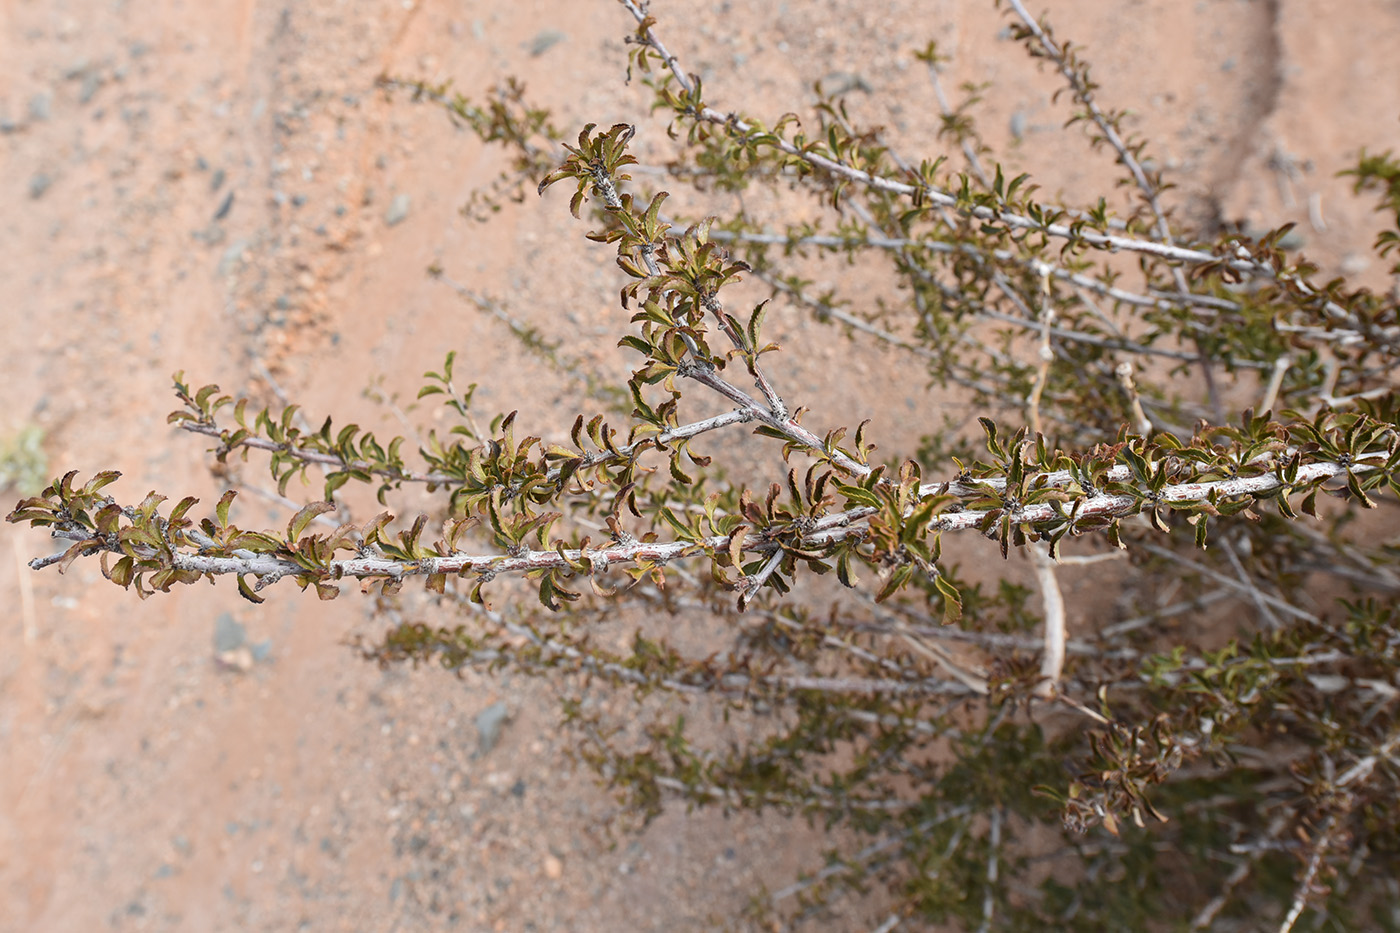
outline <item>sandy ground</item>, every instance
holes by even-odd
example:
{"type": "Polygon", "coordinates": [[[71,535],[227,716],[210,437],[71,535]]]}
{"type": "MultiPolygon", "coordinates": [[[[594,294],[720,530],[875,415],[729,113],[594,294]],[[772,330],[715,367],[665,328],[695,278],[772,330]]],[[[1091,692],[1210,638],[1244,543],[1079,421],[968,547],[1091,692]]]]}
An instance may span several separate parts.
{"type": "MultiPolygon", "coordinates": [[[[421,374],[454,347],[483,411],[519,409],[533,432],[562,437],[580,406],[578,379],[542,370],[502,326],[424,274],[434,262],[569,347],[597,374],[619,377],[627,359],[615,348],[619,274],[568,216],[562,191],[510,206],[484,227],[457,210],[503,163],[431,108],[386,100],[373,86],[380,72],[444,79],[475,95],[505,73],[521,76],[563,129],[644,118],[645,89],[622,84],[629,18],[610,0],[203,2],[0,1],[0,366],[6,375],[0,441],[37,426],[51,473],[120,468],[119,494],[219,495],[199,443],[166,427],[172,371],[272,400],[267,371],[312,412],[390,432],[403,430],[380,396],[411,400],[421,374]]],[[[608,835],[617,808],[565,754],[549,689],[520,680],[386,672],[356,661],[343,639],[385,626],[356,595],[322,606],[283,586],[260,608],[239,600],[230,585],[139,601],[102,581],[95,565],[33,575],[21,562],[51,549],[40,533],[0,527],[0,930],[708,929],[742,906],[760,881],[778,886],[822,844],[803,824],[669,813],[640,835],[608,835]],[[501,701],[510,713],[497,746],[483,750],[475,717],[501,701]],[[216,648],[242,647],[246,671],[217,662],[216,648]]],[[[1266,225],[1294,219],[1321,266],[1384,283],[1365,251],[1381,222],[1334,177],[1359,150],[1400,146],[1400,92],[1392,57],[1400,42],[1400,7],[1391,0],[1102,0],[1049,4],[1061,34],[1086,45],[1108,104],[1130,107],[1190,212],[1266,225]]],[[[884,124],[907,151],[935,155],[936,113],[925,70],[910,55],[933,37],[953,59],[944,83],[996,82],[979,119],[988,135],[1051,194],[1079,200],[1099,193],[1110,161],[1057,129],[1067,114],[1049,100],[1057,85],[1000,35],[1004,22],[988,2],[655,2],[664,33],[719,106],[773,117],[811,103],[810,81],[854,75],[883,93],[851,96],[857,117],[884,124]]],[[[784,380],[825,426],[874,415],[876,435],[894,432],[918,402],[921,380],[891,376],[898,361],[872,346],[841,357],[847,379],[834,385],[826,332],[783,310],[784,380]]],[[[644,161],[664,162],[669,146],[658,124],[643,121],[637,144],[644,161]]],[[[243,519],[281,524],[286,514],[247,499],[243,519]]],[[[869,919],[854,909],[839,922],[860,930],[869,919]]]]}

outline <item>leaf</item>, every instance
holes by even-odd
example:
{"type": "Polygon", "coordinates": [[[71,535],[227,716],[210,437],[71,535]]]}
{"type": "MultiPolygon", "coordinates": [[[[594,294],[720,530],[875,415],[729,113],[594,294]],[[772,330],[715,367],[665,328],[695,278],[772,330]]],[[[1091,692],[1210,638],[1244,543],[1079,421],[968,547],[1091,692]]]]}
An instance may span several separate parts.
{"type": "Polygon", "coordinates": [[[237,494],[236,490],[230,489],[222,495],[216,507],[216,515],[219,529],[227,528],[229,521],[229,509],[237,494]]]}
{"type": "Polygon", "coordinates": [[[238,589],[241,596],[255,604],[260,604],[266,600],[257,594],[247,583],[245,575],[239,574],[237,578],[238,589]]]}
{"type": "Polygon", "coordinates": [[[934,578],[935,587],[943,598],[943,613],[942,624],[947,625],[957,624],[962,619],[963,605],[960,594],[956,587],[941,574],[934,578]]]}
{"type": "Polygon", "coordinates": [[[889,574],[876,597],[876,602],[881,603],[902,588],[908,581],[912,574],[913,567],[907,564],[897,568],[889,574]]]}
{"type": "Polygon", "coordinates": [[[191,496],[183,499],[177,504],[170,514],[168,522],[173,525],[181,521],[191,508],[200,500],[191,496]]]}
{"type": "Polygon", "coordinates": [[[747,524],[742,524],[733,529],[727,543],[727,552],[732,565],[736,568],[742,568],[742,556],[745,537],[751,526],[747,524]]]}
{"type": "Polygon", "coordinates": [[[318,516],[336,510],[336,505],[328,501],[311,502],[298,511],[288,523],[288,544],[294,544],[308,525],[318,516]]]}
{"type": "Polygon", "coordinates": [[[59,573],[65,573],[68,567],[85,551],[93,548],[102,546],[102,540],[95,538],[91,538],[76,543],[67,549],[57,565],[59,573]]]}
{"type": "Polygon", "coordinates": [[[116,481],[122,474],[118,471],[112,470],[108,470],[97,473],[85,486],[84,489],[85,494],[93,495],[106,486],[116,481]]]}
{"type": "Polygon", "coordinates": [[[858,584],[858,577],[851,572],[850,564],[851,554],[850,550],[844,550],[839,556],[837,560],[837,579],[844,587],[853,588],[858,584]]]}

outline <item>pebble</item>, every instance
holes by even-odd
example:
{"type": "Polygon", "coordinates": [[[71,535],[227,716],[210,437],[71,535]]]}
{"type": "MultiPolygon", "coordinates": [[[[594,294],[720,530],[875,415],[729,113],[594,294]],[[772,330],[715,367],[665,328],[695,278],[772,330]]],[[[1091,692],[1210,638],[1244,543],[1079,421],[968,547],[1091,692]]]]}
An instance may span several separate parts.
{"type": "Polygon", "coordinates": [[[479,713],[475,718],[475,724],[479,734],[478,741],[478,752],[484,756],[494,749],[499,741],[502,728],[508,717],[508,711],[505,702],[498,701],[479,713]]]}
{"type": "Polygon", "coordinates": [[[544,859],[543,866],[543,871],[546,877],[551,880],[558,880],[562,877],[563,871],[563,865],[561,860],[557,857],[551,854],[544,859]]]}
{"type": "Polygon", "coordinates": [[[100,76],[94,71],[89,70],[84,74],[78,98],[81,104],[86,104],[94,97],[101,86],[102,80],[100,76]]]}
{"type": "Polygon", "coordinates": [[[1341,270],[1345,275],[1352,276],[1358,275],[1365,271],[1370,265],[1369,259],[1364,255],[1353,252],[1344,255],[1341,264],[1341,270]]]}
{"type": "Polygon", "coordinates": [[[1019,142],[1024,138],[1027,125],[1027,116],[1024,110],[1019,108],[1012,113],[1009,123],[1009,129],[1013,139],[1019,142]]]}
{"type": "Polygon", "coordinates": [[[40,199],[52,185],[52,178],[45,173],[40,172],[35,174],[30,180],[28,188],[30,199],[40,199]]]}
{"type": "Polygon", "coordinates": [[[218,665],[223,668],[245,674],[251,671],[255,663],[255,657],[253,651],[245,645],[236,649],[216,653],[215,658],[218,665]]]}
{"type": "Polygon", "coordinates": [[[842,71],[830,72],[821,78],[822,92],[831,97],[839,97],[853,92],[872,93],[873,89],[863,76],[854,72],[842,71]]]}
{"type": "Polygon", "coordinates": [[[555,45],[567,39],[567,35],[559,30],[545,29],[538,33],[529,44],[529,52],[532,57],[537,57],[543,54],[555,45]]]}
{"type": "Polygon", "coordinates": [[[410,196],[404,192],[394,198],[384,216],[384,222],[391,227],[400,223],[407,217],[411,204],[410,196]]]}
{"type": "Polygon", "coordinates": [[[52,108],[52,96],[50,92],[45,91],[37,93],[30,98],[28,105],[29,116],[36,121],[44,121],[50,119],[52,108]]]}
{"type": "Polygon", "coordinates": [[[235,192],[231,189],[226,195],[215,212],[213,219],[215,221],[223,220],[229,213],[233,205],[235,196],[235,192]]]}
{"type": "Polygon", "coordinates": [[[221,258],[218,268],[218,275],[225,276],[231,274],[243,260],[243,255],[249,244],[246,239],[239,239],[226,248],[221,258]]]}
{"type": "Polygon", "coordinates": [[[214,634],[214,650],[219,653],[233,651],[244,646],[247,640],[245,627],[240,623],[229,613],[223,613],[216,618],[214,634]]]}

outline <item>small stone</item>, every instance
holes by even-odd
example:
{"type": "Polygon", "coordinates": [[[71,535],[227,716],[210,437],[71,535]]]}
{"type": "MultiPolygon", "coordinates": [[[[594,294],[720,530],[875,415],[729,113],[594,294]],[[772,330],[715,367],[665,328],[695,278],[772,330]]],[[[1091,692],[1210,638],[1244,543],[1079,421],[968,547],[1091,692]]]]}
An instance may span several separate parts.
{"type": "Polygon", "coordinates": [[[79,103],[86,104],[94,97],[101,86],[102,82],[101,77],[94,71],[90,70],[84,74],[79,94],[79,103]]]}
{"type": "Polygon", "coordinates": [[[1009,123],[1009,130],[1014,140],[1019,141],[1023,139],[1026,131],[1027,123],[1027,116],[1024,110],[1019,108],[1012,113],[1009,123]]]}
{"type": "Polygon", "coordinates": [[[216,222],[224,219],[230,212],[234,202],[235,196],[235,192],[231,189],[225,196],[214,214],[213,219],[216,222]]]}
{"type": "Polygon", "coordinates": [[[217,653],[230,652],[242,647],[246,644],[246,628],[229,613],[223,613],[216,618],[214,637],[214,648],[217,653]]]}
{"type": "Polygon", "coordinates": [[[1371,264],[1367,256],[1352,252],[1345,255],[1341,262],[1341,271],[1348,276],[1355,276],[1359,275],[1367,269],[1371,264]]]}
{"type": "Polygon", "coordinates": [[[844,71],[830,72],[821,79],[822,92],[831,97],[840,97],[857,91],[867,94],[872,93],[873,89],[863,76],[857,73],[844,71]]]}
{"type": "Polygon", "coordinates": [[[233,650],[220,652],[215,655],[215,660],[221,668],[246,674],[253,668],[255,661],[253,651],[246,645],[233,650]]]}
{"type": "Polygon", "coordinates": [[[40,172],[35,174],[30,180],[28,188],[30,198],[36,200],[42,197],[52,185],[52,178],[45,173],[40,172]]]}
{"type": "Polygon", "coordinates": [[[558,880],[562,877],[563,871],[563,865],[561,860],[555,856],[551,854],[544,859],[543,866],[543,871],[546,877],[551,880],[558,880]]]}
{"type": "Polygon", "coordinates": [[[555,45],[567,39],[567,35],[559,30],[545,29],[538,33],[531,41],[528,46],[529,53],[533,57],[537,57],[543,54],[555,45]]]}
{"type": "Polygon", "coordinates": [[[484,756],[495,748],[499,740],[502,728],[508,717],[507,706],[502,700],[488,707],[475,717],[475,724],[479,734],[478,743],[478,752],[484,756]]]}
{"type": "Polygon", "coordinates": [[[36,94],[31,97],[28,104],[28,111],[31,118],[36,121],[44,121],[50,119],[52,108],[52,96],[50,92],[44,91],[36,94]]]}
{"type": "Polygon", "coordinates": [[[401,193],[394,198],[384,216],[385,224],[391,227],[401,223],[407,216],[412,202],[408,194],[401,193]]]}

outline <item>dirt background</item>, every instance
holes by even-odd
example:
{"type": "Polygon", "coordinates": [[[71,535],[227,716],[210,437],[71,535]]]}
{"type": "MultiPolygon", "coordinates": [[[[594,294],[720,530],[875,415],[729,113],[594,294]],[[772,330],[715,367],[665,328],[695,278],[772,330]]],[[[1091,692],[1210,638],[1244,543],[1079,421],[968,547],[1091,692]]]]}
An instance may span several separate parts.
{"type": "MultiPolygon", "coordinates": [[[[454,80],[471,95],[514,73],[569,135],[584,123],[641,122],[636,151],[654,167],[670,152],[662,127],[645,119],[646,89],[622,82],[630,18],[611,1],[253,0],[0,0],[0,441],[38,427],[49,473],[121,469],[117,495],[219,496],[200,441],[167,428],[172,371],[274,401],[267,373],[313,414],[401,432],[388,396],[411,400],[421,374],[454,347],[483,412],[518,410],[532,432],[562,438],[580,407],[578,378],[542,369],[502,325],[424,274],[435,263],[568,347],[598,375],[621,376],[628,360],[615,348],[619,273],[568,215],[562,190],[509,207],[484,226],[457,211],[503,164],[430,107],[386,100],[373,86],[380,72],[454,80]]],[[[798,866],[819,864],[820,837],[798,823],[669,813],[640,835],[608,835],[616,807],[565,754],[548,689],[518,680],[384,672],[355,660],[343,639],[384,627],[354,594],[323,606],[282,585],[261,608],[240,601],[230,584],[141,601],[103,582],[92,562],[34,575],[21,565],[53,547],[40,533],[0,526],[0,930],[703,930],[742,907],[759,882],[780,887],[798,866]],[[497,746],[484,751],[475,718],[500,701],[509,714],[497,746]]],[[[1313,260],[1384,287],[1383,269],[1366,251],[1382,221],[1335,176],[1361,150],[1400,146],[1400,4],[1392,0],[1101,0],[1048,4],[1060,34],[1086,46],[1106,104],[1130,107],[1188,211],[1269,226],[1295,219],[1313,260]]],[[[1067,112],[1049,99],[1058,85],[1007,41],[993,4],[948,0],[657,3],[664,38],[705,83],[711,104],[771,118],[810,105],[812,80],[859,80],[878,92],[851,95],[855,115],[884,125],[903,152],[936,155],[936,110],[926,70],[910,54],[933,38],[951,58],[943,83],[994,82],[978,118],[987,136],[1053,195],[1076,201],[1099,194],[1111,162],[1059,128],[1067,112]]],[[[782,381],[818,427],[875,417],[875,436],[893,435],[921,410],[922,382],[877,346],[842,352],[843,380],[832,381],[826,332],[784,308],[782,381]]],[[[287,513],[245,496],[241,520],[282,524],[287,513]]],[[[857,910],[838,920],[851,930],[872,922],[857,910]]]]}

